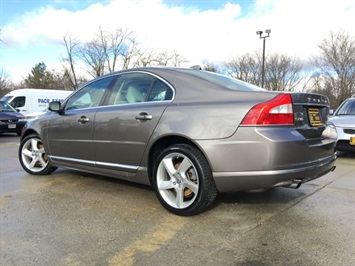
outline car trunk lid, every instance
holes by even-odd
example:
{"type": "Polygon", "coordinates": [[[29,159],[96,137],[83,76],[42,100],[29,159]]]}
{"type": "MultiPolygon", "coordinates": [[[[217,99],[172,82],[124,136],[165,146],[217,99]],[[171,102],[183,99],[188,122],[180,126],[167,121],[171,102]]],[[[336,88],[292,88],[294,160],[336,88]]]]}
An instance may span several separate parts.
{"type": "Polygon", "coordinates": [[[325,129],[327,125],[329,114],[329,99],[323,95],[307,93],[292,93],[291,95],[293,104],[294,120],[294,124],[298,132],[304,136],[309,142],[318,141],[322,139],[322,134],[325,129]]]}

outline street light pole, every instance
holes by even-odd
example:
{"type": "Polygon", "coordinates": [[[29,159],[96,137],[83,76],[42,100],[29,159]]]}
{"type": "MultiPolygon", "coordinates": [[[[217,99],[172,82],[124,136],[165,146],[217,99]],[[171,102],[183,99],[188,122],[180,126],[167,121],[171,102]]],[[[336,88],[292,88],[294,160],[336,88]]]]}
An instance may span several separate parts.
{"type": "Polygon", "coordinates": [[[257,31],[256,34],[260,36],[260,39],[263,39],[263,48],[262,65],[262,82],[261,86],[263,89],[264,85],[265,71],[265,38],[270,37],[271,30],[270,29],[266,29],[268,30],[265,30],[265,32],[267,35],[262,36],[263,32],[264,31],[257,31]]]}

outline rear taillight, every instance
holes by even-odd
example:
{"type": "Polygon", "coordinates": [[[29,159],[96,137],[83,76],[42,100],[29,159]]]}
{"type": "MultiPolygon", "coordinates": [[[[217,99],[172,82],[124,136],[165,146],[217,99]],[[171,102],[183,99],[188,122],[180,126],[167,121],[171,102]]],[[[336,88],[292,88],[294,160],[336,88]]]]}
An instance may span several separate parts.
{"type": "Polygon", "coordinates": [[[255,105],[247,114],[242,121],[241,125],[289,125],[294,124],[294,117],[292,105],[292,99],[290,94],[280,94],[268,101],[255,105]]]}

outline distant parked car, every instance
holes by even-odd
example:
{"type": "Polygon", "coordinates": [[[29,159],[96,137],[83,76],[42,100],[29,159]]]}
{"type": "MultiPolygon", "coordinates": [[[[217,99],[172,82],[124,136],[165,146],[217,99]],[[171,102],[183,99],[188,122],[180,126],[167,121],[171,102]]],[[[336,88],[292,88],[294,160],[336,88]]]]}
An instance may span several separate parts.
{"type": "Polygon", "coordinates": [[[328,120],[336,127],[338,138],[337,137],[336,149],[340,151],[351,152],[355,152],[355,96],[344,101],[337,109],[334,113],[332,117],[328,120]]]}
{"type": "Polygon", "coordinates": [[[36,175],[49,174],[58,167],[74,169],[152,185],[160,202],[167,210],[180,215],[194,215],[207,209],[215,200],[218,192],[264,189],[278,186],[297,188],[302,184],[332,171],[336,160],[335,147],[336,133],[333,127],[328,126],[329,102],[325,96],[315,94],[272,92],[226,76],[194,69],[166,68],[139,68],[112,73],[95,79],[76,91],[62,103],[53,102],[48,106],[51,112],[29,122],[23,132],[19,149],[19,161],[26,172],[36,175]]]}
{"type": "Polygon", "coordinates": [[[23,115],[18,112],[10,105],[5,102],[1,101],[0,102],[0,133],[11,132],[18,133],[16,134],[20,135],[22,129],[26,123],[26,119],[23,115]]]}

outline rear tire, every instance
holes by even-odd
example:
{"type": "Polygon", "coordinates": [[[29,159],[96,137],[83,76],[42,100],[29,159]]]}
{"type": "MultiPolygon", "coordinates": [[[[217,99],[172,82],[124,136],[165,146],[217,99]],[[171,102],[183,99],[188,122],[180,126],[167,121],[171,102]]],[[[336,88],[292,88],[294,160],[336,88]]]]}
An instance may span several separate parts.
{"type": "Polygon", "coordinates": [[[42,142],[38,135],[32,134],[27,136],[21,141],[19,149],[19,158],[21,165],[26,172],[33,175],[45,175],[49,174],[57,169],[57,167],[53,167],[49,162],[47,155],[42,142]]]}
{"type": "Polygon", "coordinates": [[[153,169],[153,186],[160,202],[166,209],[175,214],[185,216],[189,216],[198,214],[204,211],[212,205],[217,196],[217,190],[213,180],[211,169],[204,155],[196,148],[190,145],[184,144],[179,144],[168,147],[160,154],[153,169]]]}

